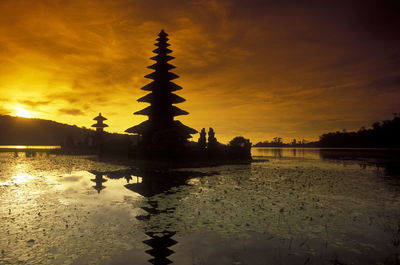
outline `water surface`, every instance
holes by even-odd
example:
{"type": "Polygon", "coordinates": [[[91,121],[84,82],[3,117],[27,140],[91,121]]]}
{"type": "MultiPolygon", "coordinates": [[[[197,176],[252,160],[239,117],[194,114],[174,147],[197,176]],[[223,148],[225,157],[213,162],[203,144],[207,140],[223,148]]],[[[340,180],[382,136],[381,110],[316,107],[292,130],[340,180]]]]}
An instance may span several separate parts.
{"type": "Polygon", "coordinates": [[[124,166],[98,161],[91,157],[56,156],[41,152],[27,155],[23,152],[0,154],[0,264],[170,264],[297,264],[398,264],[400,236],[400,186],[397,156],[383,150],[336,150],[260,148],[252,151],[254,156],[269,160],[248,165],[233,165],[210,168],[184,169],[177,172],[135,168],[134,165],[124,166]]]}

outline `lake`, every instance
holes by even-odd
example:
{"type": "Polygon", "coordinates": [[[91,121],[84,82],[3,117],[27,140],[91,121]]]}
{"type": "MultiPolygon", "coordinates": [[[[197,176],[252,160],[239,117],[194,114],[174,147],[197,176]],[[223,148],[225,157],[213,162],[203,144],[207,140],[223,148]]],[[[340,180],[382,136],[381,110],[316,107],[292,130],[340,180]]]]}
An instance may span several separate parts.
{"type": "Polygon", "coordinates": [[[100,264],[104,265],[129,264],[241,265],[290,264],[400,264],[400,167],[398,151],[370,149],[253,148],[253,155],[259,161],[248,165],[235,165],[180,170],[168,172],[149,168],[144,169],[101,161],[93,157],[51,155],[46,152],[0,152],[0,264],[100,264]]]}
{"type": "Polygon", "coordinates": [[[48,150],[59,149],[62,147],[60,146],[52,146],[34,145],[0,145],[0,151],[13,151],[32,150],[48,150]]]}

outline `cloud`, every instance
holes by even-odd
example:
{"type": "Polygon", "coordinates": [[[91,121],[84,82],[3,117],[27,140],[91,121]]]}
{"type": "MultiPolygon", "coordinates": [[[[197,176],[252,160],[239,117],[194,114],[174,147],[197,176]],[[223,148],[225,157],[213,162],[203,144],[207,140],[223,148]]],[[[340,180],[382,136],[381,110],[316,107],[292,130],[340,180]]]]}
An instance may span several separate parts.
{"type": "Polygon", "coordinates": [[[19,103],[26,105],[30,107],[35,108],[43,105],[47,105],[51,103],[51,101],[40,101],[24,100],[20,100],[19,103]]]}
{"type": "Polygon", "coordinates": [[[363,86],[364,89],[371,89],[375,90],[388,92],[393,91],[399,91],[400,87],[400,75],[390,75],[392,76],[387,76],[376,79],[368,83],[363,86]]]}
{"type": "Polygon", "coordinates": [[[332,1],[258,0],[239,1],[233,0],[122,0],[108,1],[86,0],[55,1],[51,0],[14,0],[0,2],[0,97],[6,99],[2,102],[4,111],[8,111],[19,103],[31,109],[40,108],[40,118],[67,120],[79,125],[88,125],[93,115],[100,111],[109,117],[109,130],[121,132],[145,118],[131,115],[145,106],[135,101],[146,93],[140,89],[148,82],[143,76],[151,71],[145,67],[153,63],[149,59],[157,33],[163,27],[170,35],[173,53],[176,59],[170,62],[178,67],[173,71],[182,77],[175,81],[185,88],[178,93],[188,100],[180,106],[191,114],[181,119],[191,127],[199,128],[213,126],[224,141],[238,134],[248,133],[249,137],[271,137],[280,134],[285,137],[316,138],[322,132],[350,127],[350,119],[356,128],[369,124],[375,119],[383,119],[398,111],[400,50],[398,41],[399,15],[398,1],[392,0],[375,1],[371,0],[332,1]],[[325,120],[336,122],[318,122],[325,120]]]}
{"type": "Polygon", "coordinates": [[[83,115],[85,115],[85,113],[84,113],[79,109],[59,109],[58,112],[62,114],[66,114],[74,116],[83,115]]]}
{"type": "Polygon", "coordinates": [[[7,115],[11,114],[9,110],[4,108],[0,106],[0,115],[7,115]]]}

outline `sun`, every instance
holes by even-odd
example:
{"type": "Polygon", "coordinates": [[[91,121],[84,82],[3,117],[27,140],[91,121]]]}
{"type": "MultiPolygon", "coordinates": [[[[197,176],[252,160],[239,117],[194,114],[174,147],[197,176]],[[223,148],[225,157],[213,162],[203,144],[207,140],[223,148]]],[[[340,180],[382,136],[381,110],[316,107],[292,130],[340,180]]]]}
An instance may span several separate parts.
{"type": "Polygon", "coordinates": [[[20,107],[16,107],[16,116],[27,118],[32,118],[33,114],[32,112],[20,107]]]}

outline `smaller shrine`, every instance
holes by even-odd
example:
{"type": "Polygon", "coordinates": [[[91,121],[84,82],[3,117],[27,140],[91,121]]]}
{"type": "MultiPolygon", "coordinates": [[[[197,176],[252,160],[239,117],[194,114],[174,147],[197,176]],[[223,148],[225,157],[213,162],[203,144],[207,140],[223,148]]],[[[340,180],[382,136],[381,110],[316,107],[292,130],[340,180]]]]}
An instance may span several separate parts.
{"type": "Polygon", "coordinates": [[[101,152],[104,146],[106,136],[104,130],[105,127],[108,127],[108,125],[103,122],[108,119],[101,115],[101,113],[99,113],[99,115],[92,120],[98,121],[96,123],[91,126],[92,127],[96,128],[96,131],[93,136],[93,146],[96,148],[100,149],[101,152]]]}
{"type": "Polygon", "coordinates": [[[103,123],[103,122],[108,119],[106,118],[100,113],[99,114],[99,115],[92,120],[94,120],[98,122],[94,124],[90,127],[92,127],[96,128],[96,131],[99,132],[103,132],[105,127],[108,127],[108,125],[103,123]]]}

